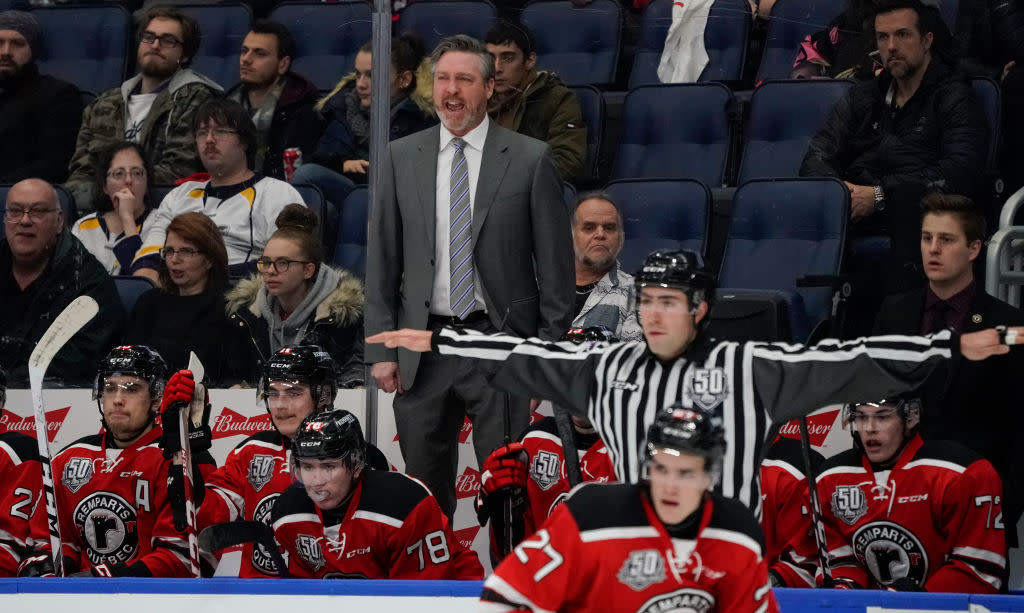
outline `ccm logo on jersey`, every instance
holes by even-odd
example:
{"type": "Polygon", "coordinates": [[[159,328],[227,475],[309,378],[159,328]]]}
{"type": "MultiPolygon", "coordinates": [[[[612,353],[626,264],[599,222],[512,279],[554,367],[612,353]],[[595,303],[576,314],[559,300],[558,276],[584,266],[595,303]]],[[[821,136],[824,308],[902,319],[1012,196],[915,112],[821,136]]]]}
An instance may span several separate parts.
{"type": "Polygon", "coordinates": [[[615,389],[631,391],[639,391],[639,384],[638,384],[623,380],[614,380],[608,385],[612,388],[615,389]]]}
{"type": "Polygon", "coordinates": [[[924,494],[904,496],[898,496],[896,502],[899,503],[905,503],[922,502],[928,500],[928,494],[924,492],[924,494]]]}
{"type": "Polygon", "coordinates": [[[369,553],[371,549],[370,546],[366,546],[366,547],[350,551],[345,555],[346,559],[352,558],[358,555],[363,555],[369,553]]]}

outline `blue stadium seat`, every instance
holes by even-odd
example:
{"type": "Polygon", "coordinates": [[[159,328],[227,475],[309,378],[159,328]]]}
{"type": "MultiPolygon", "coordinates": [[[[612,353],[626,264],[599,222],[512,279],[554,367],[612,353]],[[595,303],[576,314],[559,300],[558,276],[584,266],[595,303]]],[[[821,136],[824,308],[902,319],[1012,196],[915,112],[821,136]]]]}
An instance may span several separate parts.
{"type": "Polygon", "coordinates": [[[734,100],[729,88],[717,83],[702,84],[648,85],[631,90],[624,102],[622,132],[611,175],[611,179],[653,178],[696,179],[714,188],[721,185],[729,151],[730,129],[727,111],[734,100]]]}
{"type": "Polygon", "coordinates": [[[939,10],[944,21],[952,33],[956,33],[956,23],[958,19],[959,4],[959,0],[942,0],[939,3],[939,10]]]}
{"type": "Polygon", "coordinates": [[[149,279],[144,277],[136,276],[115,275],[112,278],[126,313],[131,314],[135,304],[142,294],[157,286],[149,279]]]}
{"type": "Polygon", "coordinates": [[[599,158],[603,137],[603,127],[605,116],[605,102],[601,93],[596,87],[589,85],[570,87],[577,97],[581,107],[582,115],[587,131],[587,147],[583,179],[596,179],[599,158]]]}
{"type": "Polygon", "coordinates": [[[321,190],[317,186],[306,184],[294,184],[293,186],[299,193],[305,205],[316,213],[319,221],[322,242],[327,250],[326,259],[330,260],[331,248],[334,244],[335,235],[334,233],[338,223],[338,212],[334,206],[329,205],[321,190]]]}
{"type": "MultiPolygon", "coordinates": [[[[69,192],[59,185],[53,185],[58,195],[58,202],[64,214],[65,227],[70,227],[78,218],[77,207],[74,198],[69,192]]],[[[7,194],[13,184],[4,184],[0,186],[0,215],[1,217],[6,209],[7,194]]]]}
{"type": "Polygon", "coordinates": [[[241,3],[226,3],[206,5],[190,5],[180,6],[181,10],[198,21],[202,35],[200,46],[191,67],[198,72],[210,78],[226,89],[239,81],[239,61],[241,45],[248,32],[253,16],[249,6],[241,3]]]}
{"type": "Polygon", "coordinates": [[[80,88],[79,92],[83,107],[86,107],[96,100],[97,94],[93,92],[86,90],[81,90],[80,88]]]}
{"type": "Polygon", "coordinates": [[[568,85],[609,84],[614,82],[621,40],[621,11],[619,3],[614,0],[596,0],[584,6],[576,6],[569,0],[543,0],[529,3],[523,10],[521,20],[533,33],[537,42],[538,68],[554,72],[568,85]]]}
{"type": "Polygon", "coordinates": [[[369,201],[369,194],[366,186],[357,186],[348,196],[343,203],[337,231],[337,238],[334,247],[333,264],[341,267],[361,278],[365,277],[367,232],[369,201]]]}
{"type": "Polygon", "coordinates": [[[361,0],[352,0],[333,3],[285,3],[277,6],[270,14],[270,19],[281,22],[288,27],[296,39],[298,48],[297,56],[292,66],[294,70],[313,81],[319,89],[331,89],[342,76],[352,71],[355,57],[359,48],[371,38],[371,16],[369,3],[361,0]]]}
{"type": "Polygon", "coordinates": [[[756,79],[757,83],[775,79],[789,79],[799,44],[807,36],[825,28],[830,20],[843,9],[840,4],[819,0],[777,0],[772,9],[764,48],[756,79]]]}
{"type": "Polygon", "coordinates": [[[989,136],[988,167],[993,170],[997,162],[1001,131],[1001,94],[999,85],[990,78],[982,77],[972,77],[971,82],[973,90],[984,110],[988,122],[989,136]]]}
{"type": "MultiPolygon", "coordinates": [[[[749,6],[745,0],[716,0],[711,9],[705,31],[705,47],[710,60],[701,75],[699,82],[737,80],[741,78],[746,53],[747,41],[751,19],[749,6]]],[[[630,89],[641,85],[659,83],[657,70],[664,47],[665,39],[672,22],[672,0],[654,0],[645,8],[641,23],[641,31],[635,54],[629,82],[630,89]]]]}
{"type": "Polygon", "coordinates": [[[482,41],[495,20],[497,13],[494,5],[485,0],[438,0],[414,2],[407,5],[398,15],[397,32],[413,32],[421,38],[428,55],[444,37],[457,34],[467,34],[482,41]]]}
{"type": "Polygon", "coordinates": [[[577,197],[577,192],[574,186],[568,182],[563,182],[563,197],[566,204],[570,211],[574,210],[577,197]]]}
{"type": "Polygon", "coordinates": [[[43,47],[38,63],[41,72],[73,83],[82,89],[100,93],[118,86],[125,80],[128,56],[134,56],[131,45],[131,20],[127,11],[118,4],[106,4],[87,6],[73,6],[39,9],[32,11],[42,29],[43,47]]]}
{"type": "Polygon", "coordinates": [[[804,341],[814,326],[830,317],[832,293],[831,288],[797,288],[797,280],[808,275],[838,275],[841,265],[849,206],[849,193],[844,184],[836,179],[801,178],[776,180],[753,180],[740,186],[734,195],[731,226],[728,233],[719,280],[719,287],[755,290],[781,290],[788,296],[791,328],[795,340],[804,341]]]}
{"type": "Polygon", "coordinates": [[[639,269],[647,255],[658,249],[687,249],[705,256],[712,201],[711,191],[702,182],[691,180],[673,180],[643,179],[612,181],[605,188],[620,208],[626,240],[619,259],[624,270],[631,274],[639,269]]]}
{"type": "Polygon", "coordinates": [[[751,99],[751,110],[745,147],[739,171],[738,185],[754,178],[782,178],[799,176],[799,169],[811,139],[824,124],[835,104],[850,88],[852,82],[845,80],[810,80],[769,81],[755,89],[751,99]]]}

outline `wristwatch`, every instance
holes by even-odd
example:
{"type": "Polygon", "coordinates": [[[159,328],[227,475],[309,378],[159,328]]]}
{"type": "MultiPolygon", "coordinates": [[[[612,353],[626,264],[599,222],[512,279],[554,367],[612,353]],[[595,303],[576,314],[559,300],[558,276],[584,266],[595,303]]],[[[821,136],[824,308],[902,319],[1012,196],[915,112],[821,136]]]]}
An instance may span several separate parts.
{"type": "Polygon", "coordinates": [[[885,207],[885,198],[884,193],[880,185],[873,186],[874,196],[875,209],[878,211],[884,211],[885,207]]]}

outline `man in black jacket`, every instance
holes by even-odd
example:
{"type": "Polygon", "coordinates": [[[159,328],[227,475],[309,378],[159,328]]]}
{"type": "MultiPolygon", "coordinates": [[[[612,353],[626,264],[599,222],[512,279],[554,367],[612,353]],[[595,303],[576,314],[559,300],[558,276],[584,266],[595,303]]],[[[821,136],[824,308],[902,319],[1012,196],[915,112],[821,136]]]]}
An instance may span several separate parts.
{"type": "MultiPolygon", "coordinates": [[[[973,265],[980,252],[985,231],[985,220],[978,208],[968,199],[962,196],[931,194],[920,203],[924,214],[921,224],[920,249],[928,282],[928,287],[888,297],[875,324],[875,334],[926,334],[950,328],[959,333],[967,333],[998,325],[1019,325],[1024,323],[1024,312],[987,294],[974,278],[973,265]]],[[[991,461],[1005,483],[1004,521],[1011,544],[1016,542],[1016,518],[1020,510],[1024,481],[1024,448],[1019,443],[1024,432],[1024,396],[1016,385],[1017,377],[1024,372],[1024,354],[1010,353],[981,362],[966,361],[955,356],[952,361],[938,366],[922,389],[923,405],[926,415],[922,422],[922,435],[925,439],[954,440],[971,448],[991,461]]]]}
{"type": "Polygon", "coordinates": [[[874,22],[879,58],[884,69],[877,78],[856,84],[836,106],[824,128],[813,138],[800,170],[801,176],[832,176],[844,180],[851,193],[851,233],[855,235],[887,234],[892,239],[892,254],[888,269],[888,288],[915,287],[923,283],[917,244],[919,224],[916,205],[927,192],[935,189],[974,196],[979,195],[984,181],[988,132],[985,115],[967,80],[932,50],[939,18],[936,10],[916,0],[883,0],[879,4],[874,22]]]}
{"type": "Polygon", "coordinates": [[[30,177],[37,177],[53,182],[63,181],[67,176],[68,163],[73,152],[82,114],[81,94],[74,85],[50,76],[41,75],[35,62],[42,45],[40,25],[30,13],[19,11],[5,11],[0,14],[0,132],[4,137],[0,142],[0,183],[14,183],[30,177]]]}
{"type": "Polygon", "coordinates": [[[314,153],[317,143],[325,128],[323,121],[313,109],[319,91],[312,82],[291,70],[292,61],[297,52],[296,40],[283,24],[267,20],[256,20],[242,43],[239,68],[241,81],[227,92],[226,97],[241,103],[251,116],[259,134],[259,143],[254,170],[264,175],[283,180],[290,180],[290,173],[286,173],[283,157],[285,149],[296,148],[308,158],[314,153]]]}

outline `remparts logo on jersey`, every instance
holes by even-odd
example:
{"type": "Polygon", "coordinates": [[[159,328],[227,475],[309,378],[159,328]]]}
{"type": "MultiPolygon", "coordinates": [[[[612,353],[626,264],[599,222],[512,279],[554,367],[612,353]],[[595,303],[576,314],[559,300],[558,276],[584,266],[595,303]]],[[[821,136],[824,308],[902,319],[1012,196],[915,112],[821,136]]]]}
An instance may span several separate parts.
{"type": "MultiPolygon", "coordinates": [[[[269,576],[277,576],[278,574],[273,562],[268,551],[261,544],[254,544],[251,557],[251,563],[256,570],[269,576]]],[[[257,504],[252,519],[269,525],[271,513],[276,499],[281,495],[278,493],[272,493],[260,500],[257,504]]]]}
{"type": "Polygon", "coordinates": [[[899,579],[908,577],[921,586],[928,575],[928,557],[922,545],[915,535],[902,526],[887,521],[868,522],[854,533],[852,541],[855,556],[868,569],[879,584],[886,586],[899,579]]]}
{"type": "Polygon", "coordinates": [[[711,594],[702,590],[691,588],[684,588],[670,593],[656,596],[647,601],[638,609],[636,613],[706,613],[713,608],[715,600],[711,594]]]}
{"type": "Polygon", "coordinates": [[[73,521],[89,546],[86,551],[92,565],[125,563],[133,559],[139,548],[137,530],[137,517],[134,508],[120,496],[109,492],[99,491],[88,496],[77,505],[73,513],[73,521]]]}

